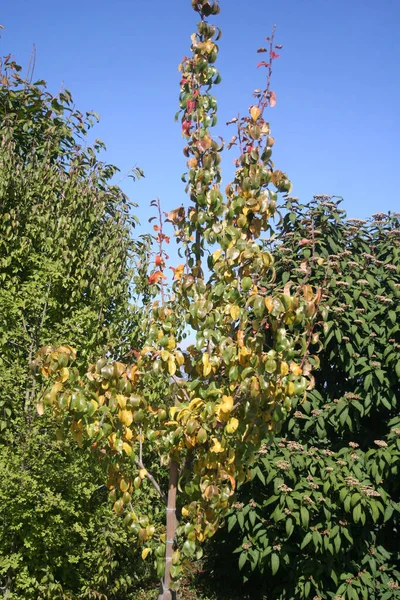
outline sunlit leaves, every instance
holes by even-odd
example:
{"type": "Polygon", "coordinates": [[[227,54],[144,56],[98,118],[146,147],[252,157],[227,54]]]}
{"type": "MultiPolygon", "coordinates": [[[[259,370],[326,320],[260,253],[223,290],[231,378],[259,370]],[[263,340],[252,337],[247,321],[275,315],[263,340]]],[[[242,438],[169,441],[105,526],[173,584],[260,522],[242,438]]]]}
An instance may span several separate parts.
{"type": "Polygon", "coordinates": [[[302,376],[310,367],[291,360],[282,361],[271,352],[265,364],[266,371],[286,377],[289,372],[299,377],[295,382],[288,380],[285,389],[295,408],[282,426],[281,439],[261,447],[251,474],[251,482],[239,489],[236,508],[227,516],[232,538],[221,535],[224,553],[230,541],[246,578],[262,574],[267,594],[277,598],[344,597],[370,597],[371,591],[380,599],[393,597],[396,589],[398,549],[391,532],[398,527],[398,476],[400,461],[399,379],[397,373],[400,317],[398,300],[399,278],[399,216],[380,213],[367,221],[347,220],[337,203],[329,197],[318,197],[306,207],[294,199],[288,199],[280,232],[274,250],[277,288],[284,284],[284,293],[276,297],[269,287],[265,302],[268,314],[286,309],[289,313],[284,328],[277,330],[281,344],[287,335],[287,324],[298,318],[296,285],[303,283],[301,294],[307,304],[306,312],[317,316],[309,340],[310,353],[319,352],[309,358],[315,370],[315,380],[311,386],[302,376]],[[273,553],[278,555],[280,583],[271,578],[273,553]],[[254,559],[250,561],[249,538],[254,559]]]}

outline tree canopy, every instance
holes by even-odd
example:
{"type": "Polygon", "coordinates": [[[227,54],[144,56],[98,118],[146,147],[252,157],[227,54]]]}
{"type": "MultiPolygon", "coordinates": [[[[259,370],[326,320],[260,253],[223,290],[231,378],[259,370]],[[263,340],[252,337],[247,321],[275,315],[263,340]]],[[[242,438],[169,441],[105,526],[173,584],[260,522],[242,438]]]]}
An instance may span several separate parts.
{"type": "Polygon", "coordinates": [[[90,147],[85,136],[96,120],[96,115],[83,115],[75,109],[70,93],[65,90],[55,97],[47,91],[44,82],[31,83],[22,79],[18,65],[7,56],[1,63],[0,110],[1,134],[0,155],[0,492],[2,509],[0,579],[5,598],[62,597],[63,590],[78,593],[97,585],[99,590],[118,588],[118,578],[110,585],[111,575],[119,570],[108,561],[117,547],[109,542],[114,536],[123,539],[120,525],[109,509],[102,488],[104,467],[55,437],[59,426],[49,417],[39,418],[36,409],[37,395],[42,392],[32,368],[35,354],[42,346],[55,342],[73,343],[79,352],[79,365],[103,355],[121,357],[140,340],[139,315],[131,299],[141,269],[146,269],[147,256],[143,242],[138,243],[132,237],[135,218],[132,211],[133,205],[112,181],[117,169],[100,160],[99,153],[105,146],[98,140],[90,147]],[[82,561],[91,564],[89,571],[82,561]]]}

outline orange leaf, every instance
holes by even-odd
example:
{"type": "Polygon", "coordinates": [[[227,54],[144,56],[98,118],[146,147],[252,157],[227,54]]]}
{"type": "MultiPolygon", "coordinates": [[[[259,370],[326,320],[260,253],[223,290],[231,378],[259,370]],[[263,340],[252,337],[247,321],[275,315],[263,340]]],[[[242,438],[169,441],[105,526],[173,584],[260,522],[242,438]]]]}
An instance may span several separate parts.
{"type": "Polygon", "coordinates": [[[153,273],[148,277],[148,283],[151,285],[158,283],[160,280],[161,279],[166,279],[166,277],[163,273],[162,271],[157,271],[153,273]]]}
{"type": "Polygon", "coordinates": [[[277,101],[276,97],[276,93],[272,91],[271,90],[269,100],[271,108],[275,106],[277,101]]]}

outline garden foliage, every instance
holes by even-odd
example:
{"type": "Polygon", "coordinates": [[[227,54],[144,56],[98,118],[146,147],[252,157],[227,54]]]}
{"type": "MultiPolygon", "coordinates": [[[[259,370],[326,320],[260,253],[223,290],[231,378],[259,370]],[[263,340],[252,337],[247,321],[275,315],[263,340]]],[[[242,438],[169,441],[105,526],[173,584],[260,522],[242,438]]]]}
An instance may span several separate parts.
{"type": "Polygon", "coordinates": [[[126,533],[108,505],[104,487],[104,468],[89,455],[84,455],[73,445],[60,439],[57,425],[49,416],[40,418],[36,410],[37,394],[41,391],[33,371],[35,352],[48,343],[73,343],[78,350],[80,365],[104,355],[121,357],[137,343],[139,317],[131,302],[132,285],[146,266],[147,254],[144,246],[132,240],[132,204],[111,180],[117,169],[99,160],[99,151],[104,147],[98,139],[92,146],[87,146],[86,134],[97,116],[83,115],[75,109],[69,92],[65,90],[55,97],[47,92],[44,82],[31,83],[22,78],[20,67],[8,56],[1,63],[0,110],[0,413],[0,584],[4,597],[12,599],[62,598],[82,593],[124,590],[134,575],[123,566],[132,562],[136,550],[127,546],[122,558],[118,546],[126,533]]]}
{"type": "Polygon", "coordinates": [[[242,575],[268,598],[327,598],[346,599],[375,598],[381,600],[400,597],[399,583],[400,573],[398,534],[399,522],[400,404],[400,215],[379,213],[366,221],[348,219],[335,200],[318,196],[313,202],[305,206],[290,198],[284,207],[284,217],[274,255],[278,284],[296,284],[306,276],[312,285],[322,287],[324,323],[316,328],[320,333],[319,369],[314,372],[315,385],[303,402],[295,401],[292,413],[283,426],[280,439],[261,447],[252,472],[252,483],[243,485],[227,523],[230,536],[222,532],[215,548],[208,548],[209,554],[228,556],[228,547],[236,549],[242,575]]]}

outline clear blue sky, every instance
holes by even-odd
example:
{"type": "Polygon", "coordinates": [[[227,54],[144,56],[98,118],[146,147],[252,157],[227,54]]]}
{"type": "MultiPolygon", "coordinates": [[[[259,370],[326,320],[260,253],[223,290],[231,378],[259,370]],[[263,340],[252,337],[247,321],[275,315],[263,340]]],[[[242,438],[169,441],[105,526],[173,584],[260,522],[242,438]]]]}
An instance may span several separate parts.
{"type": "MultiPolygon", "coordinates": [[[[276,61],[272,87],[277,93],[278,105],[268,113],[276,143],[274,157],[276,166],[288,173],[294,185],[293,194],[307,200],[316,192],[343,196],[349,216],[364,218],[373,212],[400,209],[396,183],[400,162],[399,138],[400,76],[400,0],[221,0],[221,14],[213,20],[223,29],[218,65],[224,82],[217,88],[220,125],[217,132],[229,137],[234,133],[223,126],[226,120],[249,108],[253,89],[262,85],[263,70],[255,68],[260,56],[254,52],[277,23],[276,42],[284,44],[280,59],[276,61]]],[[[145,170],[146,180],[135,184],[126,179],[121,185],[139,205],[137,213],[145,225],[151,199],[159,195],[166,211],[185,201],[180,175],[185,169],[180,128],[173,120],[177,105],[179,75],[176,67],[188,49],[197,18],[190,6],[190,0],[70,0],[64,3],[45,0],[15,0],[3,3],[0,13],[0,22],[5,27],[0,44],[1,54],[12,52],[19,63],[27,66],[33,42],[37,48],[36,77],[46,79],[52,92],[57,92],[62,83],[71,91],[79,109],[99,112],[102,120],[95,132],[107,145],[107,160],[119,166],[123,174],[136,164],[145,170]]],[[[232,173],[232,151],[225,156],[225,176],[232,173]]]]}

